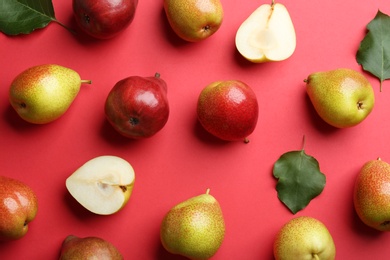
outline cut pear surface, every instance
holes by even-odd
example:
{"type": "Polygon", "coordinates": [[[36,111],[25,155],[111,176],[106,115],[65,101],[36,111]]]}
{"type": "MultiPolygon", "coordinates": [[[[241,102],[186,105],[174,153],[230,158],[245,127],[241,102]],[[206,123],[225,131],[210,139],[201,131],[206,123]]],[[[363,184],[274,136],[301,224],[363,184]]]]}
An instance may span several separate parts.
{"type": "Polygon", "coordinates": [[[285,6],[279,3],[272,3],[271,5],[267,4],[264,4],[259,7],[243,22],[237,31],[235,40],[237,49],[243,57],[253,62],[281,61],[290,57],[296,49],[296,36],[294,26],[288,11],[285,6]]]}
{"type": "Polygon", "coordinates": [[[70,194],[83,206],[88,210],[96,214],[105,215],[113,214],[123,208],[128,201],[134,185],[135,175],[133,168],[128,162],[120,157],[106,155],[97,157],[87,162],[79,168],[70,176],[66,179],[66,186],[70,194]]]}

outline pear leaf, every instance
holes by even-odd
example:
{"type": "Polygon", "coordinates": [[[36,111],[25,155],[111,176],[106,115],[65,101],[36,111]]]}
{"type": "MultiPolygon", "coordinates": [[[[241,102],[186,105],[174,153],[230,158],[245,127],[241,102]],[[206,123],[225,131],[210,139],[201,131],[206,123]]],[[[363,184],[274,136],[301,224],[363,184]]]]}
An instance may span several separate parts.
{"type": "Polygon", "coordinates": [[[0,31],[8,35],[28,34],[37,29],[46,27],[50,22],[55,22],[66,28],[64,25],[56,20],[53,5],[51,0],[0,0],[0,31]]]}
{"type": "Polygon", "coordinates": [[[367,28],[368,31],[363,40],[361,41],[356,57],[358,64],[362,65],[363,69],[369,72],[375,76],[380,80],[380,90],[382,90],[382,82],[385,80],[390,78],[390,17],[379,10],[378,11],[374,19],[368,23],[367,28]]]}
{"type": "Polygon", "coordinates": [[[290,210],[294,214],[306,207],[312,199],[318,196],[324,189],[326,181],[326,176],[320,171],[318,162],[314,157],[307,155],[303,149],[299,151],[292,151],[284,153],[275,163],[273,169],[273,175],[278,181],[276,187],[278,197],[290,210]]]}

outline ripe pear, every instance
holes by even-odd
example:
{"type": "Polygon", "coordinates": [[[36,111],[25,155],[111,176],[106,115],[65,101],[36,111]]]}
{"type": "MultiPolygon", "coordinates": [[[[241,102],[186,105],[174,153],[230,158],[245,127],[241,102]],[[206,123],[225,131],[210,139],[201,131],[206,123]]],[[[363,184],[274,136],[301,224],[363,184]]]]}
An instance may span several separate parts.
{"type": "Polygon", "coordinates": [[[364,164],[357,177],[354,188],[354,206],[356,211],[362,222],[371,227],[380,231],[390,231],[390,195],[389,191],[390,185],[390,164],[384,161],[380,159],[368,161],[364,164]]]}
{"type": "Polygon", "coordinates": [[[189,199],[173,207],[165,216],[162,222],[160,232],[160,236],[162,244],[167,251],[173,254],[178,254],[191,259],[208,259],[214,255],[220,247],[223,241],[225,233],[225,226],[224,219],[221,208],[218,202],[213,196],[209,194],[209,189],[206,193],[189,199]]]}
{"type": "Polygon", "coordinates": [[[220,27],[222,23],[224,14],[223,7],[220,0],[164,0],[164,8],[169,24],[177,35],[183,39],[190,42],[197,42],[206,39],[215,33],[220,27]]]}
{"type": "Polygon", "coordinates": [[[51,122],[55,120],[64,114],[70,106],[79,92],[81,83],[91,83],[91,80],[81,80],[79,74],[73,70],[56,64],[46,64],[32,67],[19,74],[12,82],[9,91],[9,101],[20,117],[28,122],[36,124],[43,124],[51,122]]]}
{"type": "Polygon", "coordinates": [[[244,141],[245,143],[249,142],[248,136],[255,130],[257,124],[259,111],[257,98],[255,93],[250,86],[243,82],[238,80],[229,80],[225,81],[219,81],[213,82],[204,88],[199,95],[197,105],[197,116],[199,121],[206,131],[215,136],[223,140],[230,141],[244,141]]]}
{"type": "Polygon", "coordinates": [[[274,242],[274,256],[276,260],[289,260],[306,259],[329,260],[335,259],[336,251],[333,239],[329,231],[322,222],[314,218],[305,216],[301,216],[292,219],[283,226],[279,231],[274,242]]]}
{"type": "Polygon", "coordinates": [[[38,203],[36,194],[31,188],[24,183],[18,180],[3,176],[0,176],[0,241],[6,241],[20,239],[27,234],[29,223],[35,219],[38,209],[38,203]]]}
{"type": "Polygon", "coordinates": [[[123,260],[123,257],[119,251],[114,245],[107,241],[101,238],[97,237],[86,237],[82,238],[72,235],[68,235],[65,239],[62,244],[60,256],[60,260],[90,259],[109,260],[123,260]]]}
{"type": "Polygon", "coordinates": [[[314,73],[310,74],[306,80],[306,91],[316,111],[323,120],[329,124],[337,128],[343,128],[355,126],[361,122],[369,115],[373,108],[375,101],[374,92],[370,83],[364,75],[354,70],[345,68],[340,68],[334,70],[314,73]]]}

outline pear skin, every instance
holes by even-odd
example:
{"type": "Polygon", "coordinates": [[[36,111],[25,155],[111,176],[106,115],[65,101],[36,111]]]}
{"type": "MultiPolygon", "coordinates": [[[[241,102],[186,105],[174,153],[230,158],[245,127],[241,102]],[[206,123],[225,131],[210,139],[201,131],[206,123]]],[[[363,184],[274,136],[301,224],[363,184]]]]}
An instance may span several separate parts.
{"type": "Polygon", "coordinates": [[[162,244],[167,251],[173,254],[178,254],[191,259],[209,259],[215,254],[220,247],[223,241],[225,233],[225,227],[224,220],[221,208],[218,202],[213,196],[209,194],[209,189],[206,193],[189,199],[173,207],[165,216],[161,224],[160,235],[162,244]]]}
{"type": "Polygon", "coordinates": [[[181,38],[190,42],[197,42],[207,38],[214,34],[220,27],[222,23],[224,14],[223,8],[220,0],[164,0],[164,9],[169,23],[175,33],[181,38]]]}
{"type": "Polygon", "coordinates": [[[390,182],[390,164],[384,161],[380,159],[368,161],[368,162],[364,164],[357,177],[354,188],[354,206],[357,214],[364,224],[380,231],[390,231],[390,196],[389,192],[390,182]]]}
{"type": "Polygon", "coordinates": [[[306,91],[318,115],[327,123],[337,128],[343,128],[355,126],[360,123],[370,114],[373,109],[375,101],[374,92],[370,83],[364,75],[354,70],[345,68],[341,68],[334,70],[314,73],[310,74],[306,80],[306,91]]]}
{"type": "Polygon", "coordinates": [[[9,91],[9,100],[12,106],[21,118],[31,123],[38,124],[45,124],[56,120],[66,112],[79,92],[81,83],[92,83],[88,80],[81,80],[79,74],[73,70],[59,65],[51,64],[45,64],[32,67],[19,74],[12,82],[9,91]]]}
{"type": "Polygon", "coordinates": [[[292,219],[283,226],[279,231],[274,242],[274,256],[276,260],[286,260],[307,259],[330,260],[335,260],[336,250],[332,236],[326,226],[318,220],[314,218],[305,216],[301,216],[292,219]]]}

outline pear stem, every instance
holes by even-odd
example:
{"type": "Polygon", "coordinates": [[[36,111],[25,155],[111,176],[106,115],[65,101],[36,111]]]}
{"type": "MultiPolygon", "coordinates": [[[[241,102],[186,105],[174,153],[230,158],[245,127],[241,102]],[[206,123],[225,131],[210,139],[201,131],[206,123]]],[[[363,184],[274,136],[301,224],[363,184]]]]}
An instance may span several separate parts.
{"type": "Polygon", "coordinates": [[[68,27],[62,23],[60,22],[56,19],[52,20],[70,32],[74,35],[78,34],[76,33],[77,32],[72,29],[68,27]]]}
{"type": "Polygon", "coordinates": [[[247,138],[245,138],[244,141],[245,144],[249,143],[251,141],[247,138]]]}
{"type": "Polygon", "coordinates": [[[90,84],[93,82],[90,80],[81,80],[81,83],[84,84],[90,84]]]}
{"type": "Polygon", "coordinates": [[[156,72],[155,75],[156,78],[160,78],[160,73],[156,72]]]}
{"type": "Polygon", "coordinates": [[[207,188],[206,193],[208,195],[210,191],[210,188],[207,188]]]}
{"type": "Polygon", "coordinates": [[[272,0],[272,2],[271,6],[272,6],[276,3],[274,2],[276,1],[272,0]]]}

